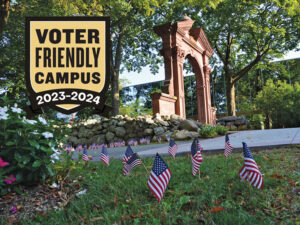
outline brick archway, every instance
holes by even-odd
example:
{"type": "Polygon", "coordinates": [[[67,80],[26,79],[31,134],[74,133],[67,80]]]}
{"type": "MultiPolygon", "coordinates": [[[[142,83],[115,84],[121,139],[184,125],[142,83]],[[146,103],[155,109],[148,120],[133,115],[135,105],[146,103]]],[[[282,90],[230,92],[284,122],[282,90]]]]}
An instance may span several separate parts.
{"type": "Polygon", "coordinates": [[[211,106],[210,81],[210,74],[209,59],[213,52],[213,50],[208,41],[202,29],[203,28],[191,28],[194,22],[193,20],[186,16],[182,20],[175,23],[168,23],[154,27],[154,31],[162,38],[163,43],[163,47],[160,51],[164,58],[165,68],[165,81],[162,93],[155,93],[151,95],[153,108],[153,113],[159,113],[162,115],[168,115],[175,114],[179,115],[183,118],[186,118],[185,105],[184,86],[183,67],[184,59],[188,58],[191,64],[196,77],[197,100],[198,120],[203,123],[216,123],[216,108],[211,106]]]}

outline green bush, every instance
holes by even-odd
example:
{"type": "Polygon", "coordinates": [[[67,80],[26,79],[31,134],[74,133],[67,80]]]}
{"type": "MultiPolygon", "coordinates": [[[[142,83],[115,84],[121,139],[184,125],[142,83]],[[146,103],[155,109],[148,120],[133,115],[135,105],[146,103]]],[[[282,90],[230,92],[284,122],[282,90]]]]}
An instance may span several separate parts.
{"type": "Polygon", "coordinates": [[[216,124],[216,131],[219,135],[223,135],[227,134],[229,129],[223,126],[218,124],[217,126],[216,124]]]}
{"type": "Polygon", "coordinates": [[[257,108],[264,111],[267,119],[273,128],[292,127],[296,127],[300,126],[300,84],[296,82],[294,85],[291,85],[281,81],[273,82],[273,80],[268,80],[263,90],[259,92],[255,99],[255,103],[257,108]]]}
{"type": "Polygon", "coordinates": [[[51,162],[57,157],[58,151],[58,139],[62,137],[62,129],[54,129],[53,122],[47,121],[40,116],[34,119],[29,120],[25,118],[25,112],[16,106],[18,105],[10,106],[7,99],[4,99],[0,107],[0,154],[1,160],[10,164],[0,168],[0,195],[5,194],[9,188],[19,183],[32,185],[42,179],[46,179],[49,175],[53,175],[51,168],[51,162]],[[13,182],[8,182],[4,179],[13,179],[13,182]]]}
{"type": "Polygon", "coordinates": [[[228,132],[228,128],[225,127],[221,125],[216,125],[204,124],[200,130],[199,133],[201,137],[205,138],[209,138],[216,137],[218,135],[224,135],[228,132]]]}
{"type": "Polygon", "coordinates": [[[200,136],[204,138],[211,138],[217,136],[218,134],[215,126],[208,124],[204,124],[206,125],[203,125],[199,132],[200,136]]]}
{"type": "Polygon", "coordinates": [[[258,129],[262,129],[262,124],[263,124],[265,120],[265,116],[262,114],[254,114],[248,117],[249,125],[250,129],[256,130],[258,129]]]}

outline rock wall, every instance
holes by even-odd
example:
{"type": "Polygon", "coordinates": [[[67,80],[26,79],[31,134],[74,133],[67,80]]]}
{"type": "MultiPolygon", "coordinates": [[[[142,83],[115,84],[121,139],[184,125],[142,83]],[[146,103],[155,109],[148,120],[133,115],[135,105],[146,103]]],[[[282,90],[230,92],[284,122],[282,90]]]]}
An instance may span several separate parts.
{"type": "Polygon", "coordinates": [[[228,116],[220,118],[217,120],[217,124],[219,124],[223,126],[230,127],[243,127],[247,128],[248,126],[248,120],[243,116],[228,116]]]}
{"type": "Polygon", "coordinates": [[[201,123],[191,120],[184,120],[180,117],[176,115],[166,116],[161,116],[158,114],[153,117],[151,116],[139,116],[135,118],[120,115],[109,118],[87,120],[78,124],[73,124],[71,133],[68,139],[68,143],[76,146],[79,144],[85,144],[90,145],[93,143],[99,144],[104,143],[108,144],[113,141],[122,140],[127,141],[133,138],[138,140],[142,137],[150,137],[152,142],[156,142],[159,136],[163,140],[167,140],[168,136],[177,140],[184,140],[194,138],[195,136],[199,136],[199,130],[201,127],[201,123]]]}

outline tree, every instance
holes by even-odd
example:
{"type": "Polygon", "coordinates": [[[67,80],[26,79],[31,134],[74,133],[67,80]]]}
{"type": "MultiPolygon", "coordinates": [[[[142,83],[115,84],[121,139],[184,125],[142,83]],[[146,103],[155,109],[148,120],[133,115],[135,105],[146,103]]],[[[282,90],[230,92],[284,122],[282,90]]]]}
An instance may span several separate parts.
{"type": "Polygon", "coordinates": [[[264,110],[264,112],[274,128],[293,127],[298,127],[300,124],[300,100],[299,102],[300,94],[300,86],[297,82],[293,85],[287,84],[286,80],[283,82],[279,80],[275,82],[271,79],[266,82],[266,84],[264,87],[258,94],[255,99],[255,104],[257,108],[264,110]]]}
{"type": "Polygon", "coordinates": [[[235,84],[243,77],[247,76],[248,73],[256,67],[261,60],[269,60],[273,57],[278,57],[282,55],[287,51],[295,48],[299,43],[299,39],[300,33],[299,28],[299,2],[295,0],[291,1],[264,0],[264,1],[255,0],[243,1],[223,0],[215,9],[207,7],[204,11],[200,11],[201,7],[195,7],[190,9],[191,17],[196,20],[195,25],[203,27],[210,42],[223,65],[222,69],[225,75],[226,85],[227,109],[229,115],[235,115],[236,111],[235,96],[235,84]]]}
{"type": "Polygon", "coordinates": [[[30,1],[22,0],[18,0],[10,2],[10,15],[2,34],[2,38],[0,38],[0,87],[9,91],[8,96],[15,98],[25,97],[26,92],[25,81],[25,48],[24,44],[25,36],[25,16],[61,16],[65,14],[64,10],[58,6],[54,0],[34,0],[30,1]]]}
{"type": "Polygon", "coordinates": [[[9,14],[9,12],[10,0],[0,0],[0,38],[4,29],[4,27],[7,23],[8,18],[9,14]]]}
{"type": "Polygon", "coordinates": [[[158,48],[157,43],[158,37],[154,35],[152,28],[154,24],[155,12],[158,8],[166,3],[166,0],[143,0],[145,1],[135,0],[130,1],[122,0],[113,1],[107,0],[102,1],[92,0],[88,1],[84,0],[78,0],[71,3],[75,9],[77,14],[91,16],[110,16],[111,22],[111,36],[112,50],[110,66],[111,64],[111,83],[113,115],[119,114],[120,103],[119,90],[119,78],[120,74],[125,68],[129,71],[140,71],[142,67],[150,64],[153,71],[158,70],[158,63],[160,59],[156,57],[158,48]]]}

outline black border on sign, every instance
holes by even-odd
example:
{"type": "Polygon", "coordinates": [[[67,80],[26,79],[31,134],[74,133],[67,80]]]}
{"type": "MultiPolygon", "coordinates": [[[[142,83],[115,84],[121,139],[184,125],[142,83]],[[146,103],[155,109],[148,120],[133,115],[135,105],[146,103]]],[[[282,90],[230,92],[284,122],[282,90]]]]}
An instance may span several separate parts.
{"type": "MultiPolygon", "coordinates": [[[[89,17],[78,16],[74,17],[26,17],[25,20],[25,71],[26,87],[30,94],[29,98],[33,107],[35,108],[39,108],[35,103],[31,101],[37,94],[33,89],[30,82],[30,39],[29,41],[30,35],[30,22],[33,21],[105,21],[106,25],[105,26],[106,39],[105,40],[106,54],[105,58],[106,62],[106,71],[105,78],[106,80],[103,88],[100,94],[100,106],[94,106],[101,111],[104,107],[105,102],[106,98],[106,94],[110,83],[110,56],[111,51],[110,28],[110,17],[104,16],[106,17],[89,17]]],[[[70,114],[78,111],[86,107],[90,107],[91,105],[84,102],[83,101],[80,105],[72,109],[68,110],[63,109],[59,107],[54,103],[47,104],[48,106],[59,112],[66,114],[70,114]]],[[[65,104],[70,104],[69,102],[65,104]]],[[[84,89],[81,90],[84,91],[84,89]]]]}

